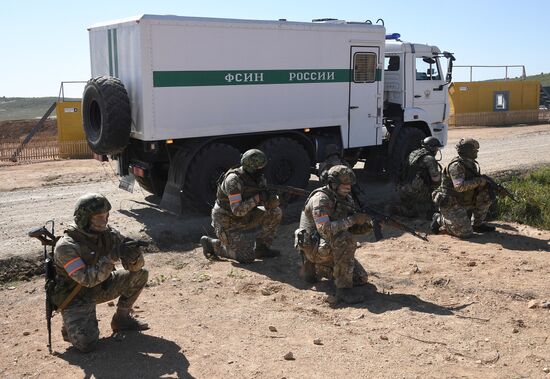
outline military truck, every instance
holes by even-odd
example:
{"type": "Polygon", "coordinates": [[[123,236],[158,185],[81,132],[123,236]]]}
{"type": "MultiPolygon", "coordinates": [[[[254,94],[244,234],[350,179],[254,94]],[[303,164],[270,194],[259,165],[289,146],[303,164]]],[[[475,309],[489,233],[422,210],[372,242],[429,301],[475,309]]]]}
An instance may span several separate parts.
{"type": "Polygon", "coordinates": [[[182,202],[200,209],[208,209],[213,203],[217,178],[222,172],[239,162],[240,155],[249,148],[260,148],[270,158],[265,173],[271,183],[305,188],[317,163],[325,159],[325,146],[336,143],[350,162],[364,161],[366,170],[393,173],[398,172],[410,151],[418,146],[423,137],[436,136],[445,145],[447,138],[446,118],[448,114],[447,86],[451,80],[453,55],[433,46],[402,42],[397,34],[387,35],[384,25],[331,19],[315,20],[311,22],[268,21],[150,15],[149,14],[95,25],[89,28],[92,79],[85,86],[82,102],[83,123],[88,144],[100,159],[116,159],[119,173],[125,180],[134,178],[143,189],[162,197],[161,206],[174,211],[181,209],[182,202]],[[446,78],[442,71],[442,57],[448,60],[446,78]]]}

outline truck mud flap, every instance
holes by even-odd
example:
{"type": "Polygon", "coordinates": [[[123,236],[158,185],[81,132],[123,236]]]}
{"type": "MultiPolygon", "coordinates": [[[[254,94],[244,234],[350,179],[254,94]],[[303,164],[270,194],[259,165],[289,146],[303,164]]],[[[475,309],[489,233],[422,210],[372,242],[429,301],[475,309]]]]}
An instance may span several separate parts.
{"type": "Polygon", "coordinates": [[[168,178],[160,204],[160,207],[167,211],[176,215],[181,215],[183,212],[184,203],[183,190],[182,192],[185,177],[185,173],[188,162],[188,150],[184,150],[182,149],[175,152],[170,161],[170,166],[168,174],[168,178]]]}

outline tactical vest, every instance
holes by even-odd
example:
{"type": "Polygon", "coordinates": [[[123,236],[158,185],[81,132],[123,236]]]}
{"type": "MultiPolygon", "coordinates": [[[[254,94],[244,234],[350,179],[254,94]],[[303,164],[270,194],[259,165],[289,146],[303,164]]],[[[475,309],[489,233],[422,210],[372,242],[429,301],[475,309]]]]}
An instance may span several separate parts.
{"type": "Polygon", "coordinates": [[[333,206],[330,212],[330,221],[342,219],[354,213],[352,208],[340,204],[346,202],[354,206],[355,206],[354,202],[351,196],[349,196],[345,199],[338,199],[338,195],[327,186],[316,189],[309,195],[305,203],[304,209],[301,214],[299,228],[301,229],[305,229],[312,232],[316,230],[315,222],[312,214],[306,214],[306,208],[311,198],[317,193],[321,192],[328,196],[333,205],[333,206]]]}
{"type": "MultiPolygon", "coordinates": [[[[84,261],[87,266],[95,265],[101,256],[109,255],[113,250],[119,248],[116,244],[117,239],[114,233],[109,231],[100,234],[97,241],[91,237],[80,231],[77,228],[71,227],[64,231],[65,238],[70,237],[80,248],[80,258],[84,261]]],[[[56,285],[52,296],[54,303],[58,306],[64,301],[67,296],[77,284],[68,274],[64,268],[55,266],[56,274],[56,285]]],[[[85,292],[89,291],[84,287],[76,297],[85,296],[85,292]]]]}
{"type": "Polygon", "coordinates": [[[459,192],[455,190],[452,180],[449,173],[449,168],[452,164],[457,163],[461,165],[465,168],[465,181],[473,179],[480,176],[479,170],[475,161],[471,162],[465,160],[458,156],[453,159],[446,167],[443,172],[442,179],[440,187],[440,191],[449,196],[455,197],[460,204],[465,204],[471,201],[474,195],[475,189],[463,192],[459,192]]]}
{"type": "Polygon", "coordinates": [[[228,196],[225,192],[224,184],[227,177],[231,174],[236,174],[243,183],[241,195],[242,197],[242,202],[256,195],[259,191],[258,188],[264,187],[265,181],[263,175],[256,180],[241,167],[239,167],[230,169],[218,179],[216,197],[216,202],[221,208],[231,212],[230,202],[228,196]]]}
{"type": "Polygon", "coordinates": [[[418,174],[420,177],[427,186],[430,186],[432,181],[428,171],[424,165],[423,162],[424,157],[432,155],[426,148],[421,148],[411,152],[409,156],[408,161],[407,169],[405,170],[404,181],[407,183],[411,183],[418,174]]]}

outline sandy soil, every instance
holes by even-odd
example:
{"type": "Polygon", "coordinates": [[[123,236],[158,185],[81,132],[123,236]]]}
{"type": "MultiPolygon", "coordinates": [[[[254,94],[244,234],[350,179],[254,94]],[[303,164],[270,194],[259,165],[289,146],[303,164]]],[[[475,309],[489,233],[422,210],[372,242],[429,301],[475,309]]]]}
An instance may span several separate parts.
{"type": "MultiPolygon", "coordinates": [[[[309,287],[297,278],[298,256],[293,249],[291,235],[297,224],[298,206],[290,206],[275,244],[284,253],[278,258],[242,265],[227,261],[210,263],[204,259],[196,242],[209,218],[200,216],[177,217],[143,204],[152,199],[137,188],[133,195],[119,190],[111,166],[94,161],[62,161],[0,168],[0,273],[7,275],[11,269],[21,274],[0,286],[0,304],[3,310],[0,320],[0,376],[10,378],[30,377],[53,378],[93,377],[300,378],[442,378],[536,378],[550,377],[549,309],[535,305],[550,298],[549,232],[511,223],[495,223],[498,232],[463,241],[444,235],[431,236],[427,243],[392,228],[384,228],[385,240],[374,242],[371,235],[363,238],[356,255],[369,272],[371,285],[364,290],[370,294],[368,300],[352,307],[334,303],[334,287],[328,280],[309,287]],[[53,318],[53,355],[47,354],[44,309],[43,278],[32,275],[39,271],[40,244],[26,237],[26,231],[54,218],[59,233],[70,219],[74,202],[85,191],[103,191],[113,202],[112,224],[128,235],[152,239],[155,245],[147,249],[146,260],[151,280],[137,303],[136,314],[148,321],[152,328],[144,333],[129,333],[111,336],[109,322],[114,309],[109,303],[97,306],[102,339],[98,351],[83,356],[61,339],[59,314],[53,318]],[[19,267],[33,261],[21,257],[36,257],[34,267],[19,267]],[[291,351],[294,360],[283,359],[291,351]]],[[[550,162],[550,125],[515,128],[457,129],[450,132],[450,145],[463,136],[474,136],[482,142],[480,162],[485,173],[550,162]]],[[[428,224],[418,220],[408,224],[426,232],[428,224]]],[[[451,153],[448,147],[444,152],[444,162],[451,153]]]]}

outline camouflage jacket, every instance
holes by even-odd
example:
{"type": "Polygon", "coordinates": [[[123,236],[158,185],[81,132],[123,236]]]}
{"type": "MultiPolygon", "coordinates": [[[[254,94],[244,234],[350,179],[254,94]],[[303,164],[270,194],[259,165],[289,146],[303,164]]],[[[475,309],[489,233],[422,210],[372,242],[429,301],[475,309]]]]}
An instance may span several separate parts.
{"type": "Polygon", "coordinates": [[[476,160],[464,159],[458,155],[450,162],[443,172],[442,181],[438,191],[455,198],[459,204],[471,204],[473,201],[476,189],[483,184],[476,160]]]}
{"type": "Polygon", "coordinates": [[[124,268],[130,271],[139,271],[144,265],[144,256],[140,253],[131,257],[122,253],[122,245],[124,238],[119,232],[109,226],[106,232],[98,234],[90,234],[72,225],[64,233],[56,245],[54,251],[54,261],[58,284],[63,287],[74,287],[77,283],[85,287],[95,287],[107,279],[114,268],[115,262],[119,257],[124,268]]]}
{"type": "MultiPolygon", "coordinates": [[[[355,226],[352,216],[354,212],[350,207],[343,204],[348,204],[354,207],[355,205],[353,198],[349,195],[345,198],[340,196],[332,190],[327,185],[312,192],[307,200],[301,215],[299,228],[308,231],[308,235],[312,235],[316,230],[322,238],[326,240],[331,240],[333,236],[339,232],[350,229],[355,226]]],[[[359,233],[366,233],[371,227],[370,223],[366,225],[361,225],[362,229],[359,233]]]]}
{"type": "Polygon", "coordinates": [[[216,205],[231,214],[237,217],[242,217],[260,204],[253,198],[259,193],[260,189],[266,187],[266,178],[262,175],[257,178],[253,177],[245,171],[241,166],[227,171],[220,180],[218,185],[216,197],[216,205]]]}
{"type": "Polygon", "coordinates": [[[441,170],[439,165],[434,156],[425,148],[420,148],[409,153],[407,168],[405,174],[404,180],[406,183],[410,183],[417,177],[421,178],[425,185],[431,187],[435,184],[439,184],[439,180],[434,182],[433,178],[440,178],[441,170]]]}

